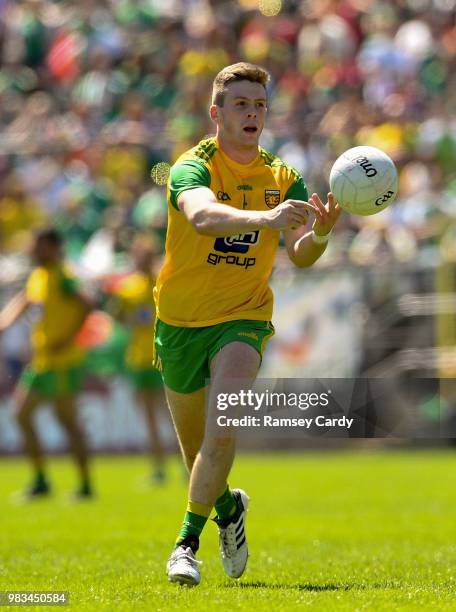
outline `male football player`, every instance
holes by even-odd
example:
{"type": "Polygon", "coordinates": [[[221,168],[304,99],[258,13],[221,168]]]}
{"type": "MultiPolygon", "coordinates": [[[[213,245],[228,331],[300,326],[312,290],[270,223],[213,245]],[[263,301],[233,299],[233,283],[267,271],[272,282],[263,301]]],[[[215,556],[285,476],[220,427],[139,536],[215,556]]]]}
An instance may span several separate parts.
{"type": "Polygon", "coordinates": [[[240,378],[253,382],[258,372],[265,344],[274,332],[271,324],[273,297],[268,284],[281,232],[291,261],[299,267],[311,266],[324,252],[332,229],[341,211],[331,193],[325,206],[316,193],[309,198],[305,184],[298,172],[258,145],[266,117],[268,72],[259,67],[244,62],[225,67],[214,79],[210,117],[216,125],[216,136],[202,141],[179,158],[171,169],[168,187],[169,214],[165,261],[155,288],[157,315],[155,335],[156,364],[161,369],[170,410],[190,476],[187,511],[167,567],[169,581],[196,586],[201,580],[196,556],[201,532],[214,506],[223,566],[230,577],[237,578],[244,572],[248,555],[244,525],[249,498],[242,489],[230,489],[227,480],[233,461],[235,446],[234,434],[217,434],[208,424],[214,421],[217,397],[227,380],[240,378]]]}

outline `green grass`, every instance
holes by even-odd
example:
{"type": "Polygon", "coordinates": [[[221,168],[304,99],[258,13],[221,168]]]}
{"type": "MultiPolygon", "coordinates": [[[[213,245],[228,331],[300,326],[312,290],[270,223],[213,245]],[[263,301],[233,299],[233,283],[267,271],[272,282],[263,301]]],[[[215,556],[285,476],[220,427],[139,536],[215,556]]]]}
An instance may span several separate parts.
{"type": "Polygon", "coordinates": [[[456,454],[451,452],[367,453],[363,451],[346,453],[327,452],[298,455],[243,455],[237,459],[230,483],[245,488],[252,500],[247,525],[251,555],[246,575],[239,581],[230,581],[223,573],[218,556],[215,524],[208,524],[203,535],[199,557],[203,561],[201,586],[191,589],[168,584],[163,570],[185,510],[186,488],[179,463],[172,461],[169,485],[161,488],[148,487],[144,480],[149,468],[146,458],[97,458],[94,463],[98,498],[90,503],[68,504],[66,493],[74,484],[74,472],[68,460],[52,459],[50,471],[56,488],[53,498],[22,505],[11,499],[11,493],[24,485],[30,473],[23,460],[0,460],[0,590],[65,590],[71,593],[71,608],[79,610],[290,610],[306,608],[321,610],[456,610],[456,478],[456,454]]]}

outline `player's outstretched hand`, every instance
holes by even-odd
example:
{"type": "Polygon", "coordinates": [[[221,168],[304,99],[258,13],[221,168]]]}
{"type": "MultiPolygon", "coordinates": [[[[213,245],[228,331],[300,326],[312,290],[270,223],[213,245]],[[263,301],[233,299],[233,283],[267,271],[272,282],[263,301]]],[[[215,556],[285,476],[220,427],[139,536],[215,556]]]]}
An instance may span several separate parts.
{"type": "Polygon", "coordinates": [[[313,204],[315,211],[315,220],[312,228],[315,233],[320,236],[327,235],[333,228],[342,210],[330,191],[327,195],[327,202],[325,206],[316,193],[313,193],[308,202],[313,204]]]}
{"type": "Polygon", "coordinates": [[[314,203],[297,200],[292,200],[290,199],[285,201],[272,210],[268,212],[269,219],[268,222],[268,227],[272,229],[281,230],[294,229],[307,223],[309,212],[313,212],[317,216],[317,210],[314,203]]]}

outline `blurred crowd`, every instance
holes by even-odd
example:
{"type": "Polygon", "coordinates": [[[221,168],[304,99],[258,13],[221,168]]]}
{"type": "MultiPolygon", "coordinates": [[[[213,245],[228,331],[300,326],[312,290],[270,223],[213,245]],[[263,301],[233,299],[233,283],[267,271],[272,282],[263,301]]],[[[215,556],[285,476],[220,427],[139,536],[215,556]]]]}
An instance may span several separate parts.
{"type": "Polygon", "coordinates": [[[456,108],[456,0],[166,0],[59,0],[0,0],[0,259],[0,280],[8,281],[11,259],[27,250],[33,228],[51,220],[65,235],[69,258],[78,261],[88,242],[102,232],[110,232],[117,253],[125,252],[135,232],[154,232],[162,248],[166,229],[165,186],[168,168],[180,153],[214,130],[207,113],[212,79],[223,66],[241,60],[257,63],[270,70],[270,112],[261,144],[300,170],[311,190],[326,194],[330,165],[342,151],[357,144],[375,145],[390,154],[400,170],[400,196],[390,210],[370,218],[342,217],[323,266],[347,261],[366,266],[383,259],[434,265],[444,258],[456,261],[456,108]]]}

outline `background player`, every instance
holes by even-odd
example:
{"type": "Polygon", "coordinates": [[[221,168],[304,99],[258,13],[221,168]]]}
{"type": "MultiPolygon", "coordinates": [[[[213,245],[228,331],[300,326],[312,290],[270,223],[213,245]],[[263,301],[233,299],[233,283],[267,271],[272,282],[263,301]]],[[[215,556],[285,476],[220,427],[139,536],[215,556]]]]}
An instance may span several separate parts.
{"type": "Polygon", "coordinates": [[[164,404],[163,386],[160,374],[152,365],[154,352],[152,340],[155,322],[155,307],[153,293],[155,282],[154,265],[156,248],[151,238],[141,235],[135,239],[130,253],[135,269],[133,273],[121,279],[114,289],[114,298],[108,306],[112,314],[128,328],[130,335],[125,358],[127,372],[136,392],[138,404],[143,408],[147,424],[152,454],[154,461],[153,482],[160,483],[165,480],[164,450],[156,411],[164,404]]]}
{"type": "Polygon", "coordinates": [[[330,193],[325,206],[315,193],[310,199],[301,175],[258,145],[266,114],[268,72],[252,64],[240,63],[225,68],[215,77],[210,115],[217,127],[216,137],[204,140],[180,157],[171,170],[169,185],[169,212],[165,262],[156,285],[157,321],[155,342],[158,364],[163,374],[168,402],[186,463],[191,473],[187,511],[167,568],[169,580],[196,585],[201,580],[195,554],[199,546],[199,536],[215,503],[222,561],[227,574],[237,579],[245,569],[248,553],[244,524],[248,498],[242,490],[230,490],[226,482],[234,457],[234,437],[210,432],[211,414],[215,413],[216,397],[228,380],[242,377],[247,384],[256,377],[265,343],[273,333],[271,320],[273,297],[268,285],[280,234],[283,229],[288,256],[299,267],[311,266],[324,252],[331,231],[341,211],[330,193]],[[211,381],[205,415],[206,381],[209,377],[211,381]],[[309,212],[314,214],[313,226],[308,223],[309,212]]]}
{"type": "Polygon", "coordinates": [[[92,495],[92,487],[89,475],[87,450],[82,431],[77,421],[76,399],[82,383],[84,353],[76,341],[76,337],[93,304],[79,291],[77,283],[63,260],[63,249],[62,238],[54,228],[41,230],[36,236],[32,252],[36,266],[29,276],[25,289],[18,294],[8,303],[0,314],[0,334],[27,312],[33,324],[31,332],[32,360],[22,373],[14,395],[13,410],[24,439],[26,453],[30,460],[34,471],[34,480],[26,492],[27,496],[34,497],[49,494],[51,487],[45,472],[44,456],[32,417],[35,410],[43,401],[51,401],[55,408],[55,414],[68,435],[71,451],[79,471],[80,485],[76,492],[77,497],[88,497],[92,495]]]}

